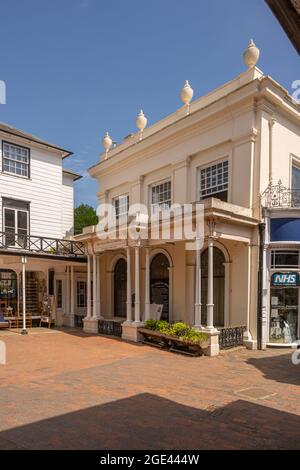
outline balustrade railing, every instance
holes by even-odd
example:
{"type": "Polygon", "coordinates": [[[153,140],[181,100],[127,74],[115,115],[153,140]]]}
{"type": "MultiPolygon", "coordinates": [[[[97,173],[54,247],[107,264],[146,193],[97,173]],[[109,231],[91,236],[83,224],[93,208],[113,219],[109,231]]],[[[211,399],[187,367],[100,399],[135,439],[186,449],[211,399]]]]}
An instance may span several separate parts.
{"type": "Polygon", "coordinates": [[[100,334],[108,335],[111,336],[122,337],[122,323],[111,320],[100,320],[98,326],[99,324],[99,326],[98,330],[100,334]]]}
{"type": "Polygon", "coordinates": [[[280,180],[276,185],[270,184],[266,190],[262,193],[261,198],[261,202],[263,207],[272,208],[282,208],[287,207],[287,208],[291,207],[300,208],[300,189],[291,189],[284,186],[280,180]]]}
{"type": "Polygon", "coordinates": [[[85,251],[83,243],[75,241],[37,236],[26,235],[21,233],[15,233],[11,231],[7,231],[5,232],[0,232],[0,250],[16,251],[37,253],[51,255],[66,256],[81,257],[85,256],[85,251]]]}
{"type": "Polygon", "coordinates": [[[230,327],[218,328],[220,332],[219,339],[219,345],[220,349],[227,349],[243,345],[243,337],[245,330],[246,332],[246,327],[244,326],[238,326],[234,327],[230,327]]]}

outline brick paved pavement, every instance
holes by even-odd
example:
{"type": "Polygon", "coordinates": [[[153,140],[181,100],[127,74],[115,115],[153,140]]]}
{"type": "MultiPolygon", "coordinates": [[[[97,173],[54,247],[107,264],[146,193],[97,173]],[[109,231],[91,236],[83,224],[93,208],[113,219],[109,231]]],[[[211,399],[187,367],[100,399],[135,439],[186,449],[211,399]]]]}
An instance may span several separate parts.
{"type": "Polygon", "coordinates": [[[217,449],[300,449],[300,366],[292,366],[290,350],[270,350],[263,352],[240,350],[228,353],[216,358],[191,358],[165,352],[146,346],[129,344],[115,339],[88,335],[70,330],[45,332],[38,331],[25,337],[13,333],[0,335],[7,345],[7,366],[0,366],[0,449],[217,449]]]}

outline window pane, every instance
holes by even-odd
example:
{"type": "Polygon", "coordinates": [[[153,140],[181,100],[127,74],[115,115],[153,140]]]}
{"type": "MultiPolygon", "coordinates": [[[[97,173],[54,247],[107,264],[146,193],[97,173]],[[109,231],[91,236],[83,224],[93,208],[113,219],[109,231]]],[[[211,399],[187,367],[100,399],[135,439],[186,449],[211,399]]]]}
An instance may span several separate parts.
{"type": "Polygon", "coordinates": [[[271,264],[272,268],[293,267],[298,267],[299,259],[299,252],[297,251],[275,251],[273,250],[271,254],[271,260],[272,260],[271,264]]]}
{"type": "Polygon", "coordinates": [[[292,189],[295,190],[300,190],[300,168],[296,166],[293,166],[292,169],[292,189]]]}
{"type": "Polygon", "coordinates": [[[18,229],[22,229],[27,231],[27,212],[22,211],[18,211],[18,229]]]}
{"type": "Polygon", "coordinates": [[[151,191],[151,197],[152,213],[154,213],[160,209],[166,210],[170,208],[171,204],[171,181],[168,181],[154,186],[152,186],[151,191]]]}
{"type": "Polygon", "coordinates": [[[11,230],[15,231],[15,211],[12,209],[5,209],[5,231],[7,230],[11,230]]]}
{"type": "Polygon", "coordinates": [[[7,172],[21,176],[29,177],[29,150],[12,144],[3,143],[3,171],[7,172]]]}
{"type": "Polygon", "coordinates": [[[200,170],[200,199],[204,199],[208,197],[217,197],[222,200],[227,201],[228,193],[227,191],[228,187],[228,161],[225,161],[200,170]]]}
{"type": "Polygon", "coordinates": [[[116,213],[116,217],[119,218],[128,214],[129,206],[129,196],[127,195],[121,195],[114,199],[114,204],[116,213]]]}

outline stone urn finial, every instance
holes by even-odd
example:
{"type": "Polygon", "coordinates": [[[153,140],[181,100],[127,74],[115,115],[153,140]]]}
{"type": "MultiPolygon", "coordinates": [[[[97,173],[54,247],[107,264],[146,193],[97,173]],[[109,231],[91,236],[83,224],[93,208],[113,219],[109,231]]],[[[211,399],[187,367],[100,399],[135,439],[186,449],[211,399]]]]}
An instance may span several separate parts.
{"type": "Polygon", "coordinates": [[[251,39],[249,44],[243,54],[244,61],[247,67],[250,68],[254,67],[257,63],[260,55],[260,51],[256,46],[253,40],[254,39],[251,39]]]}
{"type": "Polygon", "coordinates": [[[140,133],[140,141],[142,137],[142,134],[147,125],[147,119],[144,114],[143,110],[141,110],[136,119],[136,127],[139,129],[140,133]]]}
{"type": "Polygon", "coordinates": [[[181,100],[184,104],[185,105],[189,105],[193,97],[194,92],[191,86],[190,85],[188,80],[186,80],[182,89],[181,88],[180,96],[181,100]]]}
{"type": "Polygon", "coordinates": [[[113,142],[108,132],[106,132],[104,138],[102,140],[102,144],[104,148],[106,156],[105,158],[107,158],[107,155],[111,147],[113,142]]]}
{"type": "Polygon", "coordinates": [[[188,80],[186,80],[183,87],[180,92],[180,97],[182,102],[183,102],[186,109],[187,114],[189,114],[190,107],[190,103],[193,97],[194,92],[192,87],[190,85],[188,80]]]}

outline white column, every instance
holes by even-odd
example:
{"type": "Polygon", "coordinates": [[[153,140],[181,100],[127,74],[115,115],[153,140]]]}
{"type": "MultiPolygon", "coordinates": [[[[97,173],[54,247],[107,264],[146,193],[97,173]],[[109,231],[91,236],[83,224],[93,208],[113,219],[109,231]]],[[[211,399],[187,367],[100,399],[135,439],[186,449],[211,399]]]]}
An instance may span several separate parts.
{"type": "Polygon", "coordinates": [[[97,277],[97,255],[94,254],[93,257],[93,319],[96,320],[97,320],[97,286],[98,282],[97,277]]]}
{"type": "Polygon", "coordinates": [[[87,257],[87,318],[90,319],[91,319],[91,255],[88,254],[87,257]]]}
{"type": "Polygon", "coordinates": [[[69,315],[70,313],[70,275],[69,266],[67,266],[66,269],[66,305],[66,315],[69,315]]]}
{"type": "Polygon", "coordinates": [[[130,248],[128,245],[127,250],[127,303],[127,322],[132,322],[132,308],[131,289],[131,257],[130,248]]]}
{"type": "Polygon", "coordinates": [[[213,239],[209,237],[208,246],[208,280],[207,301],[207,328],[213,330],[214,330],[213,321],[213,313],[214,309],[213,296],[213,275],[214,277],[213,268],[213,239]]]}
{"type": "Polygon", "coordinates": [[[195,315],[194,324],[195,328],[201,328],[201,253],[197,246],[196,251],[196,271],[195,292],[195,315]]]}
{"type": "Polygon", "coordinates": [[[230,288],[231,278],[230,280],[231,272],[231,262],[229,261],[223,263],[225,272],[225,278],[224,305],[224,325],[228,327],[231,325],[230,310],[230,288]]]}
{"type": "Polygon", "coordinates": [[[23,328],[21,334],[28,334],[27,330],[26,329],[26,265],[27,259],[24,255],[22,258],[22,291],[23,311],[23,328]]]}
{"type": "Polygon", "coordinates": [[[100,254],[97,259],[97,281],[98,279],[97,288],[97,318],[100,319],[101,317],[101,259],[100,254]]]}
{"type": "Polygon", "coordinates": [[[71,266],[70,269],[71,273],[70,280],[71,283],[70,288],[70,314],[73,318],[75,313],[74,304],[75,301],[74,296],[74,266],[71,266]]]}
{"type": "Polygon", "coordinates": [[[145,321],[149,319],[150,319],[150,249],[146,246],[145,253],[145,303],[145,321]]]}
{"type": "Polygon", "coordinates": [[[135,250],[135,323],[140,323],[140,268],[140,247],[136,245],[135,250]]]}

